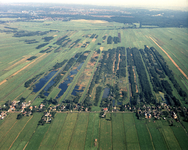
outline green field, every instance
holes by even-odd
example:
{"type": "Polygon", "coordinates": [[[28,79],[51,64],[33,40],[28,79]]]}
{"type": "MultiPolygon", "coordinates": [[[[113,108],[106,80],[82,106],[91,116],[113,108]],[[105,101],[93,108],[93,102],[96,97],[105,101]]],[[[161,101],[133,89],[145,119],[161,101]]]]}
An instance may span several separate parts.
{"type": "Polygon", "coordinates": [[[156,120],[157,121],[149,120],[138,120],[134,113],[107,113],[106,118],[99,118],[99,113],[57,113],[55,118],[51,124],[46,124],[43,126],[37,126],[37,123],[42,115],[42,113],[36,113],[32,116],[23,118],[18,121],[14,120],[16,114],[9,114],[9,115],[0,126],[1,136],[1,149],[9,149],[13,150],[20,149],[77,149],[84,149],[86,150],[91,149],[95,150],[98,149],[113,149],[117,150],[124,149],[131,150],[144,149],[142,150],[149,149],[182,149],[182,150],[186,149],[187,143],[187,137],[186,133],[180,123],[176,122],[173,126],[169,126],[167,121],[163,120],[164,121],[156,120]],[[95,139],[97,139],[96,145],[95,143],[95,139]]]}
{"type": "MultiPolygon", "coordinates": [[[[165,71],[153,51],[148,55],[145,50],[142,55],[140,49],[145,49],[144,45],[155,48],[164,59],[164,64],[168,65],[181,89],[188,95],[188,63],[187,59],[188,55],[188,28],[137,28],[137,29],[125,28],[126,24],[113,22],[98,23],[69,21],[56,21],[46,20],[42,21],[22,22],[10,22],[0,24],[0,104],[2,109],[7,101],[19,100],[23,97],[26,102],[31,101],[31,105],[38,107],[43,101],[53,99],[57,100],[57,104],[47,104],[43,113],[36,112],[32,115],[24,117],[18,121],[16,118],[20,110],[8,113],[4,120],[0,120],[0,149],[4,150],[9,149],[13,150],[20,149],[33,150],[37,149],[44,150],[49,149],[82,150],[80,149],[105,150],[109,149],[118,150],[138,150],[187,149],[188,134],[188,126],[187,122],[183,121],[184,117],[180,116],[181,122],[174,121],[173,126],[169,126],[168,120],[141,119],[137,119],[135,113],[125,110],[125,104],[131,105],[131,96],[134,91],[131,86],[128,59],[128,51],[135,47],[137,48],[137,53],[144,67],[148,84],[151,88],[152,98],[159,102],[165,99],[166,90],[162,89],[161,93],[155,92],[153,86],[151,69],[158,65],[165,71]],[[55,117],[51,122],[44,125],[38,125],[38,123],[44,113],[55,105],[62,107],[57,110],[55,117]],[[120,34],[121,42],[108,44],[108,37],[118,37],[120,34]],[[110,111],[107,113],[105,118],[100,118],[100,110],[107,107],[110,111]],[[108,98],[103,98],[104,88],[111,88],[110,95],[108,98]],[[45,80],[44,84],[36,91],[39,82],[45,80]],[[17,31],[5,28],[7,26],[13,28],[17,28],[17,31]],[[27,88],[25,83],[32,80],[27,88]],[[38,35],[31,35],[39,31],[38,35]],[[44,38],[51,38],[46,42],[44,38]],[[29,60],[33,55],[35,59],[29,60]],[[101,87],[101,92],[96,90],[101,87]],[[53,76],[47,76],[54,72],[53,76]],[[23,32],[30,34],[22,35],[23,32]],[[151,54],[152,60],[148,59],[151,54]],[[122,92],[126,93],[125,98],[122,92]],[[144,61],[144,56],[148,57],[144,61]],[[10,32],[4,32],[5,29],[10,32]]],[[[156,76],[160,83],[164,80],[168,82],[172,89],[172,98],[176,99],[174,107],[177,105],[176,98],[180,103],[176,110],[180,108],[188,108],[188,102],[187,97],[180,96],[176,88],[169,77],[165,73],[163,78],[156,76]]],[[[132,52],[130,56],[134,64],[135,72],[132,79],[138,87],[137,97],[140,93],[143,89],[139,79],[138,69],[136,65],[135,56],[132,52]]],[[[140,97],[137,98],[138,105],[135,107],[140,109],[141,105],[147,105],[145,99],[140,97]]],[[[2,18],[1,20],[9,20],[9,18],[2,18]]],[[[148,105],[154,105],[149,102],[148,105]]]]}
{"type": "MultiPolygon", "coordinates": [[[[46,31],[51,29],[55,29],[61,32],[50,32],[42,36],[14,37],[13,34],[0,33],[1,53],[0,60],[0,70],[2,70],[0,74],[0,91],[1,89],[0,100],[1,98],[0,104],[2,104],[9,99],[13,100],[22,97],[26,98],[31,95],[28,90],[25,92],[24,84],[27,80],[42,72],[46,72],[54,66],[56,62],[61,62],[66,59],[68,59],[78,52],[89,50],[93,51],[99,49],[100,47],[104,47],[104,52],[110,48],[115,48],[118,46],[144,48],[144,45],[153,46],[165,59],[170,68],[173,70],[175,77],[180,85],[186,92],[188,91],[187,80],[167,56],[150,38],[154,39],[170,56],[187,76],[188,72],[187,53],[187,29],[173,28],[169,28],[165,29],[161,28],[149,29],[145,28],[141,29],[131,29],[107,30],[114,28],[120,27],[124,26],[120,23],[116,23],[94,24],[78,22],[64,22],[54,21],[56,22],[51,22],[49,26],[44,26],[45,22],[36,22],[28,23],[24,22],[20,23],[17,22],[13,24],[9,22],[9,26],[29,31],[36,31],[36,29],[42,31],[46,31]],[[91,43],[85,48],[75,46],[69,50],[69,45],[63,47],[61,51],[55,54],[54,51],[58,46],[53,44],[59,38],[66,35],[70,37],[69,38],[73,41],[80,39],[79,43],[83,44],[87,41],[91,43]],[[107,41],[98,46],[97,43],[101,43],[101,39],[104,35],[111,36],[116,36],[121,32],[121,43],[115,44],[107,44],[107,41]],[[54,36],[54,38],[50,41],[48,45],[40,49],[35,49],[38,45],[43,43],[44,40],[42,38],[48,36],[54,36]],[[52,52],[43,55],[43,53],[39,53],[41,50],[47,48],[48,46],[52,46],[52,52]],[[91,38],[86,38],[82,36],[89,34],[95,34],[99,37],[93,42],[91,38]],[[27,40],[31,40],[34,39],[39,43],[27,44],[23,41],[27,40]],[[27,61],[27,57],[28,58],[35,55],[39,57],[35,60],[27,61]],[[75,31],[66,31],[69,29],[75,29],[79,29],[75,31]],[[90,31],[83,31],[83,29],[87,29],[89,27],[90,31]],[[102,29],[101,31],[94,29],[102,29]],[[24,70],[23,67],[27,67],[24,70]]],[[[74,79],[70,87],[67,91],[71,92],[73,88],[77,83],[79,77],[83,71],[83,69],[81,69],[74,79]]],[[[54,88],[51,92],[48,98],[52,97],[53,98],[58,94],[59,90],[54,88]]],[[[37,93],[28,99],[33,100],[37,95],[37,93]]],[[[0,24],[0,29],[4,28],[4,24],[0,24]]],[[[41,102],[35,102],[34,104],[38,105],[41,102]]],[[[92,55],[88,57],[88,61],[89,60],[92,55]]],[[[87,62],[86,60],[85,66],[87,62]]]]}

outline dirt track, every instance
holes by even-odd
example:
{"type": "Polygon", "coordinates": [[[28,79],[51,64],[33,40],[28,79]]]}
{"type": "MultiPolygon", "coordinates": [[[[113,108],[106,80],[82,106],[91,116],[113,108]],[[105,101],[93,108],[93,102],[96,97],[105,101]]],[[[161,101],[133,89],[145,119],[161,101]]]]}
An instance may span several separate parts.
{"type": "Polygon", "coordinates": [[[32,118],[34,116],[31,116],[31,117],[26,123],[19,133],[18,134],[16,138],[14,140],[10,146],[8,150],[10,150],[12,146],[16,140],[19,136],[20,134],[23,130],[27,124],[32,118]]]}
{"type": "Polygon", "coordinates": [[[149,37],[161,50],[165,53],[172,62],[177,68],[184,76],[188,81],[188,77],[183,71],[182,69],[181,71],[181,69],[171,57],[161,46],[159,46],[157,42],[150,37],[149,37]]]}

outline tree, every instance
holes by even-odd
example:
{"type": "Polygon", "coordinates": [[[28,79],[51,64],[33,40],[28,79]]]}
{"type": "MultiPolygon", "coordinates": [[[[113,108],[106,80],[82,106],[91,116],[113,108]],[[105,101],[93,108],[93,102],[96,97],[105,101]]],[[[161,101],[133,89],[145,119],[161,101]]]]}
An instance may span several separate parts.
{"type": "Polygon", "coordinates": [[[17,115],[17,119],[21,119],[23,116],[23,114],[21,113],[17,115]]]}

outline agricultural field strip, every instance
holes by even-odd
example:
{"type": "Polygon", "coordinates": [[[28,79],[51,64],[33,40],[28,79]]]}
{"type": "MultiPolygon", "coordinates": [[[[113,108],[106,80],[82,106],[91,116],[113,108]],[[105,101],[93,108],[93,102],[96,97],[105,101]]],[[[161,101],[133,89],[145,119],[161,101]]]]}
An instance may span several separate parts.
{"type": "Polygon", "coordinates": [[[0,86],[1,85],[6,82],[7,79],[16,75],[20,72],[22,71],[35,62],[41,58],[45,55],[47,54],[45,53],[43,54],[34,60],[30,63],[25,66],[21,69],[17,71],[10,76],[6,79],[4,79],[4,80],[0,82],[0,86]]]}
{"type": "MultiPolygon", "coordinates": [[[[128,128],[129,127],[125,133],[126,134],[126,138],[128,138],[128,136],[131,136],[132,133],[128,135],[127,136],[127,131],[128,133],[130,129],[133,128],[133,131],[135,131],[135,135],[134,140],[135,140],[133,144],[134,144],[135,147],[136,143],[138,147],[136,148],[140,149],[141,149],[141,148],[138,136],[138,132],[136,128],[136,125],[133,114],[131,114],[131,121],[129,117],[129,120],[131,122],[126,122],[128,124],[128,128]]],[[[124,121],[124,125],[125,125],[125,121],[126,115],[124,114],[123,113],[124,117],[123,115],[124,121]]],[[[129,141],[128,143],[128,141],[129,139],[126,140],[127,144],[127,149],[129,149],[128,146],[129,141]]],[[[129,137],[130,138],[131,140],[131,137],[129,137]]],[[[132,144],[132,141],[131,142],[132,144]]]]}
{"type": "Polygon", "coordinates": [[[38,114],[40,113],[36,114],[33,114],[32,120],[30,121],[21,133],[17,139],[14,143],[12,147],[11,146],[11,150],[19,149],[23,149],[22,148],[24,149],[24,147],[26,147],[35,131],[37,127],[37,124],[40,119],[42,115],[42,113],[38,114]],[[28,134],[25,134],[26,133],[28,134]]]}
{"type": "Polygon", "coordinates": [[[164,129],[162,127],[161,129],[162,125],[163,127],[162,122],[156,122],[156,123],[158,126],[159,128],[160,126],[159,130],[160,132],[163,136],[165,140],[166,146],[167,144],[168,149],[170,149],[170,145],[171,145],[168,141],[167,137],[165,136],[168,136],[164,133],[164,129]],[[159,123],[160,123],[160,124],[159,125],[159,123]]]}
{"type": "Polygon", "coordinates": [[[159,44],[154,40],[150,37],[149,37],[162,51],[166,54],[171,61],[183,75],[188,81],[188,77],[183,71],[182,69],[181,71],[181,69],[171,57],[160,45],[159,47],[159,44]]]}
{"type": "Polygon", "coordinates": [[[58,113],[59,114],[56,114],[55,118],[56,118],[51,124],[48,131],[47,130],[46,134],[41,142],[39,148],[37,149],[49,149],[47,148],[53,149],[51,148],[55,147],[55,145],[59,136],[60,132],[58,131],[61,131],[62,128],[67,115],[66,114],[62,114],[58,113]]]}
{"type": "Polygon", "coordinates": [[[87,130],[85,142],[85,149],[89,149],[90,148],[91,150],[93,140],[94,128],[95,121],[96,119],[96,115],[94,113],[90,113],[89,116],[87,130]],[[93,116],[94,114],[94,118],[93,116]]]}
{"type": "Polygon", "coordinates": [[[66,119],[67,120],[65,120],[60,133],[56,143],[54,149],[68,149],[68,148],[70,144],[72,135],[74,131],[75,125],[77,121],[78,115],[78,113],[68,113],[66,119]]]}
{"type": "Polygon", "coordinates": [[[125,137],[124,127],[123,124],[124,126],[124,121],[120,118],[122,118],[122,114],[111,114],[112,119],[111,123],[112,129],[111,128],[112,132],[112,145],[113,149],[123,150],[126,149],[126,145],[127,145],[125,137]]]}
{"type": "Polygon", "coordinates": [[[33,134],[30,139],[28,143],[27,142],[24,148],[27,150],[31,150],[38,149],[43,138],[46,132],[47,132],[50,125],[51,124],[46,124],[43,126],[38,126],[34,132],[33,133],[33,134]]]}
{"type": "Polygon", "coordinates": [[[8,150],[10,150],[14,143],[16,141],[20,134],[28,123],[33,117],[32,115],[30,118],[23,127],[14,140],[10,146],[8,150]]]}
{"type": "MultiPolygon", "coordinates": [[[[13,92],[25,82],[28,80],[26,80],[21,83],[13,90],[11,91],[13,92]]],[[[4,99],[12,93],[8,93],[2,98],[4,99]]],[[[16,78],[20,78],[18,77],[10,79],[16,81],[16,78]]],[[[37,72],[38,72],[38,70],[31,75],[31,76],[37,72]]],[[[6,85],[8,86],[10,84],[6,85]]],[[[11,87],[13,87],[12,85],[11,87]]],[[[12,81],[11,80],[11,82],[12,82],[12,81]]],[[[5,87],[4,88],[5,90],[5,87]]],[[[8,88],[9,87],[7,87],[7,88],[8,88]]]]}
{"type": "Polygon", "coordinates": [[[3,139],[10,131],[15,125],[15,124],[19,121],[15,119],[17,114],[16,113],[13,115],[8,115],[5,121],[1,124],[0,129],[1,136],[0,143],[3,139]],[[12,124],[9,129],[6,129],[6,127],[8,127],[11,123],[11,122],[8,121],[13,121],[15,122],[12,122],[12,124]],[[15,118],[10,118],[13,116],[15,118]],[[8,125],[6,125],[7,123],[8,122],[8,125]],[[5,132],[7,133],[4,133],[5,132]]]}
{"type": "Polygon", "coordinates": [[[151,142],[154,150],[155,150],[155,148],[153,142],[152,136],[147,124],[146,123],[146,127],[150,136],[151,142]]]}
{"type": "MultiPolygon", "coordinates": [[[[39,71],[37,70],[36,72],[36,69],[34,73],[32,73],[32,75],[28,78],[30,78],[39,71]]],[[[17,88],[21,86],[22,84],[28,80],[28,79],[22,82],[22,83],[17,86],[17,88]]],[[[8,96],[9,95],[10,95],[10,93],[6,95],[4,98],[8,96]]],[[[46,62],[43,67],[47,66],[46,62]]],[[[17,89],[15,89],[11,92],[13,92],[17,89]]],[[[15,80],[16,80],[16,78],[12,78],[15,80]]],[[[36,82],[39,80],[40,80],[39,78],[36,82]]],[[[53,59],[52,57],[51,59],[53,59]]],[[[31,93],[31,92],[30,91],[30,93],[31,93]]]]}
{"type": "Polygon", "coordinates": [[[53,150],[55,150],[55,147],[57,143],[60,136],[60,132],[61,133],[65,123],[66,118],[67,120],[68,113],[65,117],[64,121],[59,132],[57,139],[53,147],[53,150]]]}
{"type": "Polygon", "coordinates": [[[24,126],[30,118],[22,118],[24,119],[17,121],[20,123],[15,124],[13,128],[11,128],[11,132],[7,133],[7,134],[2,140],[0,144],[1,145],[0,148],[2,149],[6,149],[10,148],[10,146],[13,140],[14,143],[14,139],[18,137],[20,135],[19,132],[22,133],[19,131],[23,130],[21,129],[26,127],[24,126]]]}
{"type": "Polygon", "coordinates": [[[80,113],[78,117],[78,120],[77,120],[75,128],[73,134],[69,148],[70,149],[79,149],[77,150],[81,149],[80,150],[84,149],[85,145],[87,131],[89,120],[89,114],[87,113],[80,113]],[[81,135],[83,136],[80,136],[81,135]]]}

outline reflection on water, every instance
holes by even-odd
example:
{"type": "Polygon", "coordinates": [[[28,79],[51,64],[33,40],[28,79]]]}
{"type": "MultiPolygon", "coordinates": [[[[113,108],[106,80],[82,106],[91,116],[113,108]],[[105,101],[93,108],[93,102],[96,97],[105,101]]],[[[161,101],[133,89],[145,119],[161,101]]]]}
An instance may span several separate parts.
{"type": "Polygon", "coordinates": [[[33,92],[35,92],[35,93],[39,91],[52,77],[53,75],[54,77],[54,74],[58,71],[53,71],[51,72],[46,76],[38,81],[40,82],[36,84],[35,85],[35,89],[34,87],[33,92]]]}
{"type": "Polygon", "coordinates": [[[103,98],[107,98],[109,94],[110,90],[110,88],[105,88],[104,91],[102,99],[103,98]]]}
{"type": "Polygon", "coordinates": [[[76,96],[77,92],[83,92],[84,90],[83,91],[84,87],[83,86],[81,90],[78,90],[79,86],[75,86],[75,87],[72,93],[71,94],[75,96],[76,96]]]}
{"type": "MultiPolygon", "coordinates": [[[[68,87],[68,83],[69,85],[72,81],[74,79],[70,76],[72,75],[76,75],[82,66],[83,64],[82,62],[77,68],[77,69],[70,71],[70,75],[66,78],[68,79],[66,80],[62,83],[59,85],[59,87],[61,90],[56,98],[58,99],[58,98],[62,96],[67,89],[68,87]]],[[[78,89],[75,87],[73,91],[74,93],[75,88],[78,89]]]]}

